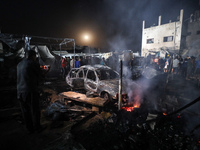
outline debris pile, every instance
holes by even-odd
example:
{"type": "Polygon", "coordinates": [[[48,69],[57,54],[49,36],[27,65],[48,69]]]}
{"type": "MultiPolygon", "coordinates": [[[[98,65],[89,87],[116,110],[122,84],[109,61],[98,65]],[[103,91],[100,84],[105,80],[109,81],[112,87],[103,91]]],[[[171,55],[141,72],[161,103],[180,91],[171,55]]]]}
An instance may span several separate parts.
{"type": "Polygon", "coordinates": [[[149,123],[138,123],[138,122],[146,120],[145,117],[142,119],[133,119],[138,117],[137,112],[133,113],[134,112],[124,112],[124,109],[123,112],[110,114],[108,118],[103,118],[102,114],[95,116],[93,119],[96,117],[96,121],[92,123],[83,130],[72,130],[75,140],[82,144],[86,149],[93,149],[97,150],[99,149],[103,150],[118,149],[122,150],[123,149],[135,149],[133,150],[150,149],[154,150],[157,149],[165,150],[174,149],[186,149],[191,150],[200,148],[199,141],[198,137],[191,135],[186,135],[184,130],[184,126],[185,122],[184,117],[170,116],[170,117],[161,115],[163,114],[158,114],[158,116],[161,116],[161,119],[157,120],[154,127],[152,128],[149,123]],[[127,113],[130,113],[133,118],[131,122],[129,118],[124,118],[124,116],[127,116],[127,113]],[[126,113],[125,114],[122,119],[122,113],[126,113]]]}

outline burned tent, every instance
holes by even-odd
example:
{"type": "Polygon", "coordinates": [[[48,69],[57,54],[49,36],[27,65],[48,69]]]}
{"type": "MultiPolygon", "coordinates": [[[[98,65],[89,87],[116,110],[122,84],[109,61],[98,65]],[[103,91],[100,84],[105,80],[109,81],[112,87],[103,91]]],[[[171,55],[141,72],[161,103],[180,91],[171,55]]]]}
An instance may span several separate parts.
{"type": "Polygon", "coordinates": [[[26,50],[30,49],[34,49],[37,53],[38,57],[38,60],[41,65],[50,65],[51,67],[50,71],[47,76],[52,76],[56,75],[57,76],[60,71],[60,66],[61,60],[60,56],[54,54],[52,51],[61,48],[62,45],[66,46],[66,43],[73,41],[73,39],[55,38],[40,37],[32,36],[17,35],[9,34],[4,34],[0,33],[0,42],[2,43],[3,47],[2,53],[0,55],[2,61],[1,62],[1,78],[7,78],[7,77],[11,78],[15,80],[16,78],[16,67],[19,62],[24,58],[26,54],[26,50]],[[8,76],[13,76],[11,77],[8,76]]]}

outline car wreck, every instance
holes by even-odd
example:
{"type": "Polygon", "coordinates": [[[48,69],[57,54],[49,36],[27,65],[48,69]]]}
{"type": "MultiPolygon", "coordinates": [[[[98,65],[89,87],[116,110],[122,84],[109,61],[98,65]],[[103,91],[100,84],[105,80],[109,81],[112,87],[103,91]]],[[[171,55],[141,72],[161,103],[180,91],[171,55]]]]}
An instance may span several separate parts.
{"type": "MultiPolygon", "coordinates": [[[[106,66],[98,65],[94,65],[92,66],[88,65],[86,66],[82,66],[79,68],[72,68],[66,77],[66,81],[69,86],[73,89],[84,89],[87,91],[87,95],[96,94],[101,97],[105,100],[114,100],[118,99],[119,87],[119,73],[113,70],[110,67],[106,66]]],[[[126,79],[125,81],[124,79],[122,85],[123,89],[122,94],[123,102],[126,102],[128,97],[127,92],[127,86],[130,81],[126,79]]],[[[134,88],[137,89],[139,88],[139,85],[135,84],[134,83],[134,88]]]]}

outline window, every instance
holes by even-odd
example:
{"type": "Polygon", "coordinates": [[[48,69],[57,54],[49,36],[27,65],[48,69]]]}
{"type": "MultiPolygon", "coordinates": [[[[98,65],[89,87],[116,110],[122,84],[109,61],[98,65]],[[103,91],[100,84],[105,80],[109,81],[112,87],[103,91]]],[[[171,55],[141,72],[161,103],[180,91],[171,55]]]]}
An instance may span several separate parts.
{"type": "Polygon", "coordinates": [[[72,78],[76,78],[76,75],[78,71],[78,69],[75,69],[71,71],[70,74],[71,79],[72,78]]]}
{"type": "Polygon", "coordinates": [[[107,69],[98,69],[100,70],[96,70],[98,71],[96,72],[100,80],[104,80],[115,79],[119,78],[119,75],[115,72],[113,70],[107,69]]]}
{"type": "Polygon", "coordinates": [[[152,39],[147,39],[147,44],[155,43],[154,42],[154,38],[150,38],[152,39]]]}
{"type": "Polygon", "coordinates": [[[169,42],[173,41],[173,36],[168,36],[163,38],[163,42],[169,42]]]}
{"type": "Polygon", "coordinates": [[[88,70],[87,78],[92,80],[95,81],[96,81],[96,77],[94,71],[90,70],[88,70]]]}
{"type": "Polygon", "coordinates": [[[79,78],[83,78],[83,71],[81,70],[78,75],[79,78]]]}
{"type": "Polygon", "coordinates": [[[198,29],[197,34],[200,34],[200,30],[199,31],[198,29]]]}

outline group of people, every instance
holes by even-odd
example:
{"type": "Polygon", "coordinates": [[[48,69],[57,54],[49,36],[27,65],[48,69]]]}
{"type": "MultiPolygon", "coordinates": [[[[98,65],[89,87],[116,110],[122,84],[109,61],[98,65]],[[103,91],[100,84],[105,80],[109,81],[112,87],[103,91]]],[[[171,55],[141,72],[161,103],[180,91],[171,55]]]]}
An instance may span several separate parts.
{"type": "Polygon", "coordinates": [[[171,73],[179,75],[182,75],[186,80],[190,80],[191,78],[195,78],[195,79],[199,78],[200,74],[200,56],[197,58],[196,58],[193,56],[190,57],[188,56],[185,58],[184,59],[180,56],[174,56],[176,57],[168,56],[170,57],[163,59],[165,58],[157,58],[153,59],[153,64],[155,68],[166,73],[171,73]]]}
{"type": "Polygon", "coordinates": [[[98,64],[98,63],[102,65],[106,65],[106,63],[105,58],[102,58],[102,59],[98,61],[94,60],[94,58],[91,59],[91,57],[85,57],[87,58],[81,57],[75,57],[75,60],[73,55],[72,58],[68,57],[62,57],[61,66],[62,76],[64,79],[66,75],[67,75],[71,68],[78,68],[84,65],[98,64]]]}
{"type": "Polygon", "coordinates": [[[62,73],[62,77],[65,78],[66,74],[67,75],[71,68],[79,68],[83,63],[81,59],[82,58],[76,58],[75,60],[73,56],[70,60],[70,57],[62,57],[61,66],[62,70],[61,68],[62,73]]]}

